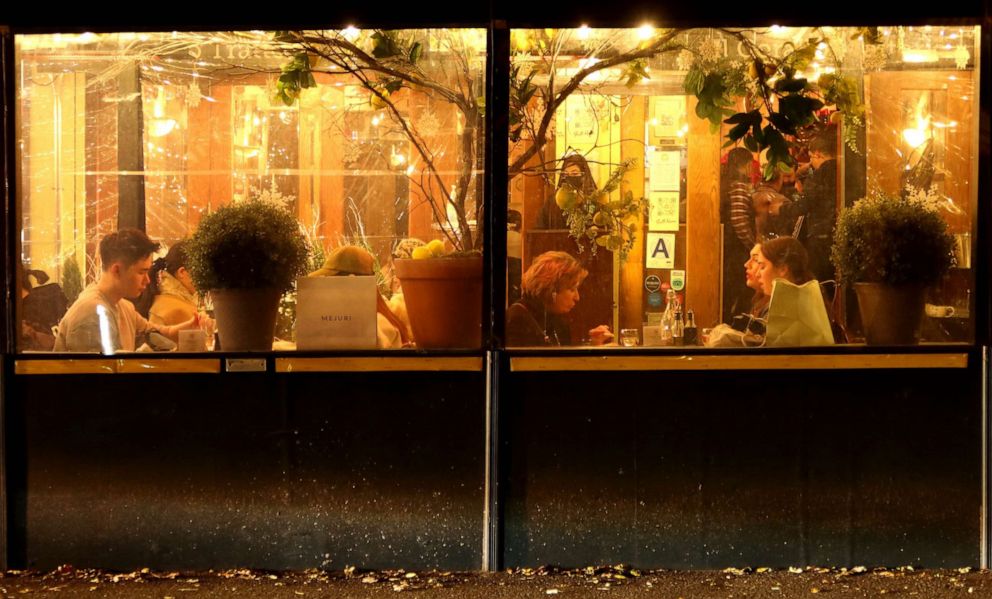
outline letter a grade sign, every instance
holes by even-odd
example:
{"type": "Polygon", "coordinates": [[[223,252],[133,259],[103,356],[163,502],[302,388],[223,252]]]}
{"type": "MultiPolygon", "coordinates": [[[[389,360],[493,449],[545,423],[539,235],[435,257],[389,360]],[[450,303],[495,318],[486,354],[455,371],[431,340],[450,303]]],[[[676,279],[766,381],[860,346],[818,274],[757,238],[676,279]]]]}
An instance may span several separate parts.
{"type": "Polygon", "coordinates": [[[670,269],[674,268],[675,256],[675,233],[648,233],[646,239],[646,267],[657,269],[670,269]]]}

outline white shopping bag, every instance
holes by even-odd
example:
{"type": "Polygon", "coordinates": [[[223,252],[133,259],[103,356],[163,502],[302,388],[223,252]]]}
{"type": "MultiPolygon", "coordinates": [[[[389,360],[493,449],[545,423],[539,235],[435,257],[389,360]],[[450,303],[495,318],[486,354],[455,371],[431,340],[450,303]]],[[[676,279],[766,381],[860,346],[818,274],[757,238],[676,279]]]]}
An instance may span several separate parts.
{"type": "Polygon", "coordinates": [[[325,277],[304,277],[297,280],[297,290],[296,345],[299,350],[326,349],[371,349],[376,347],[377,335],[376,298],[377,290],[375,276],[329,276],[325,277]]]}
{"type": "Polygon", "coordinates": [[[784,279],[776,279],[774,285],[768,309],[765,342],[765,346],[809,346],[832,345],[834,340],[819,283],[816,279],[801,285],[796,285],[784,279]]]}

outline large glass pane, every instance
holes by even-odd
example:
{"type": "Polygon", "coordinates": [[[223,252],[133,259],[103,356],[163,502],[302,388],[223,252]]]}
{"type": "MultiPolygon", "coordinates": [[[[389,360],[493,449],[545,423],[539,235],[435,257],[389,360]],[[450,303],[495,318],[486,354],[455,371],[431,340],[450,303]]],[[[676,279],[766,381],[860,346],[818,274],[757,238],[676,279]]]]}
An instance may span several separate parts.
{"type": "MultiPolygon", "coordinates": [[[[714,346],[790,346],[864,342],[867,333],[859,310],[874,304],[855,296],[856,283],[874,281],[927,289],[923,303],[900,305],[888,296],[874,312],[909,316],[895,327],[912,340],[969,342],[973,339],[971,247],[977,192],[978,28],[972,26],[847,28],[665,29],[646,26],[634,29],[545,29],[512,31],[508,258],[507,337],[510,346],[558,346],[606,343],[657,346],[707,342],[714,346]]],[[[905,343],[870,333],[869,343],[905,343]]]]}
{"type": "MultiPolygon", "coordinates": [[[[280,301],[275,348],[293,349],[299,328],[306,334],[305,348],[368,347],[478,347],[481,342],[481,255],[486,31],[457,29],[387,31],[350,29],[339,31],[22,35],[16,38],[20,259],[24,263],[21,350],[51,350],[66,309],[90,286],[110,286],[99,249],[102,238],[133,226],[163,245],[153,258],[196,236],[199,224],[226,206],[262,201],[289,212],[306,241],[307,257],[300,274],[350,274],[369,278],[337,300],[340,280],[308,281],[298,301],[295,285],[280,301]],[[423,282],[425,266],[457,265],[455,277],[438,300],[423,282]],[[408,274],[411,282],[404,295],[394,262],[434,240],[434,246],[417,254],[447,259],[420,260],[408,274]],[[427,329],[453,288],[461,290],[463,316],[443,311],[450,321],[437,332],[427,329]],[[307,302],[307,318],[296,318],[307,302]]],[[[185,304],[182,315],[213,314],[209,289],[235,285],[192,285],[181,260],[173,258],[157,282],[185,304]]],[[[141,320],[111,311],[111,350],[140,348],[145,340],[141,320]],[[120,329],[138,327],[137,341],[120,329]]],[[[262,261],[283,269],[286,259],[274,244],[262,261]]],[[[135,297],[123,295],[154,321],[156,310],[135,297]]],[[[105,344],[82,343],[68,350],[107,351],[105,344]]],[[[176,317],[158,320],[163,326],[179,324],[176,317]]]]}

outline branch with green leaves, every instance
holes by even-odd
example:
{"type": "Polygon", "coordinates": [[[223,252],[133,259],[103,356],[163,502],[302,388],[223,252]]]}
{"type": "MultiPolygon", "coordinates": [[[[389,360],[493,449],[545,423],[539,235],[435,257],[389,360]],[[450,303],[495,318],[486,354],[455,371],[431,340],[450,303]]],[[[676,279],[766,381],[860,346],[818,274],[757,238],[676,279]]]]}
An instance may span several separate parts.
{"type": "Polygon", "coordinates": [[[831,105],[843,114],[858,120],[864,115],[864,109],[856,83],[848,77],[832,73],[822,74],[816,83],[800,75],[815,58],[818,47],[822,44],[829,48],[824,38],[811,38],[804,44],[777,58],[759,47],[751,38],[738,30],[722,30],[725,34],[738,41],[749,56],[745,78],[739,63],[724,61],[709,73],[705,73],[695,64],[684,80],[684,89],[697,97],[696,115],[709,120],[712,128],[719,129],[721,122],[732,126],[728,132],[725,147],[741,143],[751,152],[758,153],[767,151],[763,177],[771,180],[777,171],[788,171],[797,165],[790,151],[792,141],[803,128],[814,125],[818,111],[831,105]],[[744,113],[730,109],[731,97],[746,95],[748,90],[757,107],[744,113]]]}
{"type": "Polygon", "coordinates": [[[556,59],[549,62],[549,82],[532,93],[529,98],[540,97],[543,103],[539,117],[535,118],[527,114],[527,103],[520,103],[522,90],[529,91],[533,81],[533,75],[522,76],[519,69],[511,73],[511,97],[515,90],[519,97],[511,106],[510,122],[521,123],[529,120],[532,137],[528,146],[511,160],[507,169],[510,180],[526,171],[526,165],[532,157],[542,151],[548,140],[548,131],[557,111],[571,94],[579,89],[591,75],[603,70],[650,58],[673,49],[672,41],[683,30],[668,30],[652,41],[637,49],[612,55],[601,60],[592,61],[578,71],[557,91],[554,76],[556,59]]]}
{"type": "MultiPolygon", "coordinates": [[[[606,68],[624,66],[619,80],[630,87],[649,77],[647,61],[666,53],[688,50],[695,58],[683,81],[684,92],[696,98],[695,116],[709,121],[714,133],[725,123],[733,126],[727,136],[727,145],[742,144],[754,153],[767,151],[765,178],[772,178],[777,170],[788,170],[796,164],[790,149],[797,134],[815,123],[817,111],[832,105],[854,124],[860,123],[864,112],[857,84],[847,76],[831,73],[823,74],[816,83],[800,75],[814,60],[820,44],[824,42],[838,63],[826,36],[818,34],[779,57],[757,45],[752,31],[735,29],[669,29],[634,50],[612,53],[605,60],[592,60],[577,72],[557,91],[554,78],[559,56],[555,51],[543,65],[549,76],[547,84],[539,87],[534,82],[536,70],[525,72],[520,63],[511,67],[510,113],[510,141],[516,144],[526,131],[529,135],[525,151],[515,154],[509,165],[509,179],[530,170],[525,166],[548,142],[547,134],[555,113],[569,95],[582,87],[591,75],[606,68]],[[738,42],[746,55],[746,61],[734,61],[713,53],[691,48],[677,41],[679,37],[694,31],[720,34],[738,42]],[[753,109],[737,111],[733,103],[740,97],[748,98],[753,109]]],[[[852,36],[864,39],[866,43],[880,43],[881,37],[877,28],[860,28],[852,36]]],[[[547,53],[558,48],[554,40],[537,45],[547,53]]],[[[710,36],[703,45],[716,39],[710,36]]]]}
{"type": "MultiPolygon", "coordinates": [[[[419,186],[423,192],[439,196],[444,207],[452,206],[458,223],[450,223],[446,211],[430,200],[433,217],[456,250],[469,251],[481,243],[481,238],[474,238],[466,213],[466,200],[473,180],[477,151],[477,132],[484,114],[484,98],[476,97],[470,63],[466,56],[461,56],[453,46],[449,47],[458,60],[457,87],[448,86],[421,67],[425,54],[423,42],[413,38],[406,38],[396,31],[373,30],[368,36],[369,52],[339,32],[279,31],[274,34],[274,41],[283,51],[291,54],[291,59],[284,65],[276,86],[276,98],[289,106],[298,100],[302,90],[317,85],[313,76],[315,71],[349,75],[368,91],[372,108],[385,110],[397,124],[423,160],[431,183],[419,186]],[[393,96],[405,87],[437,96],[458,109],[464,118],[459,146],[460,168],[453,195],[444,183],[429,145],[418,132],[414,124],[399,111],[393,96]],[[315,64],[321,60],[330,65],[329,69],[315,64]]],[[[477,201],[475,211],[476,223],[483,217],[484,201],[477,201]]]]}
{"type": "Polygon", "coordinates": [[[556,192],[555,201],[566,217],[571,237],[575,239],[580,253],[584,247],[587,242],[594,256],[600,247],[619,254],[620,261],[624,261],[636,242],[639,223],[638,217],[644,215],[646,200],[642,197],[635,197],[631,191],[620,191],[624,176],[636,165],[636,160],[632,159],[623,162],[615,168],[602,188],[591,192],[585,192],[565,183],[556,192]],[[611,200],[610,195],[618,191],[619,199],[611,200]]]}

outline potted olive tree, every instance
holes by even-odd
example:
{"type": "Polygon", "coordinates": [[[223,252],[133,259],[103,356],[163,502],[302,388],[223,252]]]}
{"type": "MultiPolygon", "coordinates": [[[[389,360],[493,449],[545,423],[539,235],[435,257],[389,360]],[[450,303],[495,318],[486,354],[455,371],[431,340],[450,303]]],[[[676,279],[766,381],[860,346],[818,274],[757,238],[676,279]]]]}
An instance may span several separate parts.
{"type": "Polygon", "coordinates": [[[854,284],[867,343],[871,345],[905,345],[918,343],[926,289],[938,283],[953,264],[954,239],[938,211],[936,199],[933,194],[914,192],[903,197],[875,192],[843,212],[838,221],[832,252],[832,260],[844,279],[854,284]]]}
{"type": "Polygon", "coordinates": [[[271,349],[278,304],[281,296],[306,269],[307,245],[295,219],[286,209],[274,203],[253,199],[223,207],[204,217],[191,237],[188,247],[189,267],[195,286],[202,292],[209,292],[213,302],[222,348],[229,351],[262,351],[271,349]]]}
{"type": "Polygon", "coordinates": [[[284,66],[276,87],[276,96],[287,105],[294,103],[303,89],[317,85],[313,73],[348,75],[368,93],[370,105],[405,136],[412,153],[406,178],[431,211],[439,239],[429,240],[431,251],[419,251],[416,259],[400,259],[393,262],[402,286],[416,345],[429,348],[481,347],[483,266],[481,226],[484,216],[481,137],[484,123],[484,36],[474,36],[470,30],[388,31],[384,30],[340,31],[277,31],[273,43],[292,57],[284,66]],[[421,94],[457,113],[457,143],[453,153],[441,143],[424,115],[411,114],[406,106],[411,93],[421,94]]]}

